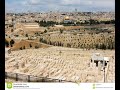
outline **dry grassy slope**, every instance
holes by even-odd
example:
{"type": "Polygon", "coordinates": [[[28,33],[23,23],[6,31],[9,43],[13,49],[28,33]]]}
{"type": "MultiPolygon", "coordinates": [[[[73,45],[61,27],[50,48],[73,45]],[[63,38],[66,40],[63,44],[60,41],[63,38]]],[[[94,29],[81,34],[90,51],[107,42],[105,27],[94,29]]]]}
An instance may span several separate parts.
{"type": "Polygon", "coordinates": [[[18,42],[17,42],[13,45],[12,50],[18,50],[22,47],[23,49],[24,45],[26,49],[29,49],[30,47],[30,43],[32,47],[30,48],[35,48],[35,46],[38,46],[40,48],[46,48],[50,46],[43,44],[31,41],[27,41],[29,40],[25,41],[27,40],[22,40],[18,42]]]}
{"type": "Polygon", "coordinates": [[[11,38],[5,38],[9,43],[11,40],[11,38]]]}

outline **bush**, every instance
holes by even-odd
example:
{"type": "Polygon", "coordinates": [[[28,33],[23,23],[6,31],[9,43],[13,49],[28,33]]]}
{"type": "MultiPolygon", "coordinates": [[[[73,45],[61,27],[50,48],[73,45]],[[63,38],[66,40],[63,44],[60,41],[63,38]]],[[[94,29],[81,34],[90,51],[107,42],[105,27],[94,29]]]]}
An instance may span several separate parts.
{"type": "Polygon", "coordinates": [[[32,47],[31,43],[30,45],[29,43],[30,49],[32,47]]]}
{"type": "Polygon", "coordinates": [[[5,46],[8,47],[9,47],[9,43],[5,38],[5,46]]]}
{"type": "Polygon", "coordinates": [[[99,47],[98,44],[95,44],[96,51],[99,47]]]}
{"type": "Polygon", "coordinates": [[[44,33],[47,33],[47,30],[45,29],[44,33]]]}
{"type": "Polygon", "coordinates": [[[22,48],[25,49],[25,46],[22,48]]]}
{"type": "Polygon", "coordinates": [[[22,47],[20,47],[20,50],[22,50],[22,47]]]}
{"type": "Polygon", "coordinates": [[[11,29],[11,33],[12,32],[15,30],[11,29]]]}
{"type": "Polygon", "coordinates": [[[13,39],[10,41],[11,48],[15,42],[13,39]]]}
{"type": "Polygon", "coordinates": [[[28,37],[28,34],[24,35],[27,37],[28,37]]]}
{"type": "Polygon", "coordinates": [[[35,49],[38,49],[39,47],[40,46],[35,46],[35,49]]]}
{"type": "Polygon", "coordinates": [[[12,39],[10,42],[10,44],[14,44],[16,42],[12,39]]]}
{"type": "Polygon", "coordinates": [[[63,33],[63,31],[64,30],[60,29],[60,33],[63,33]]]}

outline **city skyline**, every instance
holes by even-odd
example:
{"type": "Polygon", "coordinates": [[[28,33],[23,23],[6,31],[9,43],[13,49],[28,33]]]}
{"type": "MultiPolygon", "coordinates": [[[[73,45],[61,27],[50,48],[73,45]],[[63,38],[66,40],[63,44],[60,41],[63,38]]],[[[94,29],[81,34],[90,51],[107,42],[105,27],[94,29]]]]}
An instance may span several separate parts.
{"type": "Polygon", "coordinates": [[[60,1],[52,0],[5,0],[5,12],[10,13],[8,12],[18,13],[31,11],[29,12],[41,12],[56,11],[65,11],[70,12],[75,11],[76,8],[78,10],[76,11],[89,12],[94,12],[101,11],[106,12],[111,11],[115,11],[115,1],[113,0],[98,0],[100,1],[96,0],[98,1],[94,0],[58,0],[60,1]]]}

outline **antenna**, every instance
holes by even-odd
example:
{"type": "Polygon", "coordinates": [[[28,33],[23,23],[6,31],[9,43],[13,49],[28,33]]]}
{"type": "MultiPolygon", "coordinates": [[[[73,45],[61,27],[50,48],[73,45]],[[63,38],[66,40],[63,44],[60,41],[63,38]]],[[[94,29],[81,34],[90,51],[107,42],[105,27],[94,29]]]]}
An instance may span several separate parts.
{"type": "Polygon", "coordinates": [[[75,12],[77,12],[77,9],[75,7],[75,12]]]}
{"type": "Polygon", "coordinates": [[[58,20],[60,26],[60,11],[58,9],[58,20]]]}
{"type": "Polygon", "coordinates": [[[13,26],[13,30],[15,30],[15,25],[16,21],[15,20],[16,18],[14,13],[12,21],[13,26]]]}

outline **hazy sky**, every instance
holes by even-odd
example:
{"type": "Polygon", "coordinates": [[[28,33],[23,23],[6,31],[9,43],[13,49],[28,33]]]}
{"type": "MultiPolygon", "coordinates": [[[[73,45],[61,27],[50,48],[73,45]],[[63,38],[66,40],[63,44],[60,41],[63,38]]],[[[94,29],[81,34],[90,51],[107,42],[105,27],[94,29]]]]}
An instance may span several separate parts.
{"type": "Polygon", "coordinates": [[[5,8],[6,12],[28,12],[26,11],[35,12],[37,11],[38,12],[55,11],[74,11],[75,9],[75,8],[79,11],[116,11],[114,10],[115,8],[115,0],[5,0],[5,8]]]}

